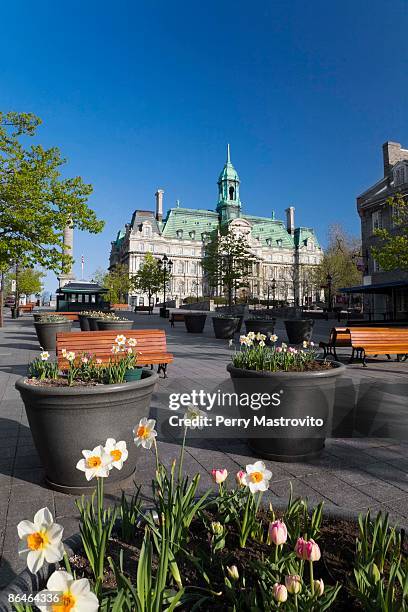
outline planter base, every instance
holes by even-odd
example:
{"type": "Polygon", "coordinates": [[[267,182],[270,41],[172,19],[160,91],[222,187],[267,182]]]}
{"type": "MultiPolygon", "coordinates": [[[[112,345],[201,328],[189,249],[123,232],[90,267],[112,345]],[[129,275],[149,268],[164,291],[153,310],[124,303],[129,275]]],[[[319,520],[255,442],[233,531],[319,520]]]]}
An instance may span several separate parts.
{"type": "MultiPolygon", "coordinates": [[[[298,463],[319,457],[324,449],[324,440],[317,439],[315,440],[310,439],[306,440],[310,449],[300,454],[286,454],[282,452],[273,452],[274,450],[274,438],[269,438],[264,440],[256,440],[256,444],[252,444],[253,440],[247,440],[247,443],[252,452],[258,457],[267,459],[271,461],[293,463],[298,463]],[[313,442],[317,444],[310,444],[313,442]]],[[[299,440],[300,444],[304,440],[299,440]]],[[[292,448],[294,445],[292,439],[292,448]]]]}
{"type": "MultiPolygon", "coordinates": [[[[53,482],[46,477],[45,478],[45,482],[48,487],[53,490],[62,493],[76,496],[84,494],[85,495],[92,494],[96,486],[96,479],[89,481],[88,486],[66,486],[62,484],[53,482]]],[[[135,468],[131,475],[120,481],[109,482],[109,477],[104,479],[104,491],[107,493],[112,493],[125,488],[132,486],[134,483],[136,468],[135,468]]]]}

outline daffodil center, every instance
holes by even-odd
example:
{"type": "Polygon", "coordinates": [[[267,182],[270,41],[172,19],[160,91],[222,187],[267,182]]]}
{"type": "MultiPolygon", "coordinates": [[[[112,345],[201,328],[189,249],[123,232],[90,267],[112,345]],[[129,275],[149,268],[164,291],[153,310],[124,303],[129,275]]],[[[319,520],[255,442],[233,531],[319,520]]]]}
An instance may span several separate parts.
{"type": "Polygon", "coordinates": [[[27,536],[27,543],[28,547],[32,550],[39,550],[45,548],[49,542],[48,535],[44,532],[36,532],[32,533],[27,536]]]}
{"type": "Polygon", "coordinates": [[[52,612],[70,612],[74,607],[76,602],[76,598],[69,592],[64,592],[62,596],[57,605],[52,605],[52,612]]]}
{"type": "Polygon", "coordinates": [[[111,451],[110,450],[110,454],[113,459],[113,461],[118,461],[120,460],[122,456],[122,452],[120,450],[116,449],[111,451]]]}
{"type": "Polygon", "coordinates": [[[142,438],[147,438],[149,435],[149,428],[145,426],[142,425],[141,427],[140,425],[137,431],[137,437],[142,438]]]}
{"type": "Polygon", "coordinates": [[[101,458],[97,456],[92,456],[87,459],[87,467],[90,468],[96,468],[100,466],[102,462],[101,463],[101,458]]]}
{"type": "Polygon", "coordinates": [[[250,478],[251,482],[256,483],[258,483],[262,481],[263,479],[263,474],[260,472],[253,472],[250,474],[250,478]]]}

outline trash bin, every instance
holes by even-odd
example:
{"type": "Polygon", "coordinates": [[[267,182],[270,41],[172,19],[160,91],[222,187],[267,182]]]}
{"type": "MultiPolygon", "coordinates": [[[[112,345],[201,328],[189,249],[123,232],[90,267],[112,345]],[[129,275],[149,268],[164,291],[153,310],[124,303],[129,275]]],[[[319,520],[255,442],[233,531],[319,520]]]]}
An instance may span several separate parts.
{"type": "Polygon", "coordinates": [[[169,318],[169,309],[168,309],[165,307],[160,307],[160,317],[165,318],[169,318]]]}

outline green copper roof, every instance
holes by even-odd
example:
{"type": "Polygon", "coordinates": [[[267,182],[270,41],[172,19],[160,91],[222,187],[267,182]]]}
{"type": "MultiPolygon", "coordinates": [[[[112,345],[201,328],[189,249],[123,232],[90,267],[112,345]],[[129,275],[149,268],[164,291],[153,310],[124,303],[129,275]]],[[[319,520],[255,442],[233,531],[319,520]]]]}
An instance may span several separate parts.
{"type": "Polygon", "coordinates": [[[193,240],[202,241],[202,233],[208,234],[218,228],[218,213],[211,211],[202,209],[172,208],[167,214],[162,233],[163,237],[168,238],[178,238],[188,240],[193,240]]]}
{"type": "Polygon", "coordinates": [[[251,235],[255,238],[259,240],[262,246],[278,247],[281,246],[284,248],[294,248],[294,238],[287,231],[285,224],[281,221],[249,215],[243,215],[241,216],[252,224],[252,228],[251,235]]]}
{"type": "Polygon", "coordinates": [[[225,180],[230,180],[239,182],[239,178],[238,174],[230,160],[230,146],[228,143],[227,148],[227,157],[226,162],[222,171],[219,176],[218,182],[225,180]]]}

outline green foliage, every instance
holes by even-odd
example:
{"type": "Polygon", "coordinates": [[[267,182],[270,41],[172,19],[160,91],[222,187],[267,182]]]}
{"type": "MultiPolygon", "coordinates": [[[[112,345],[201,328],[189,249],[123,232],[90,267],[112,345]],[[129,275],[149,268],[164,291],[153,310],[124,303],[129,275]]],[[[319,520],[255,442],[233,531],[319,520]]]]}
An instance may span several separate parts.
{"type": "Polygon", "coordinates": [[[92,186],[83,182],[81,177],[61,178],[61,168],[65,162],[58,148],[45,149],[40,145],[24,146],[25,137],[34,135],[41,120],[31,113],[0,113],[0,262],[20,261],[24,255],[24,266],[37,264],[58,273],[72,261],[71,255],[62,255],[64,227],[69,223],[75,228],[95,233],[101,232],[104,224],[86,204],[92,192],[92,186]]]}
{"type": "Polygon", "coordinates": [[[129,276],[129,268],[124,264],[116,264],[110,271],[104,272],[101,270],[97,270],[94,275],[94,279],[102,286],[109,290],[106,295],[108,301],[113,304],[118,303],[125,303],[127,299],[128,294],[132,287],[132,281],[129,276]]]}
{"type": "Polygon", "coordinates": [[[383,270],[388,271],[397,270],[408,270],[408,204],[404,197],[399,194],[394,197],[387,198],[386,204],[392,208],[393,229],[391,230],[386,228],[374,230],[374,234],[379,240],[378,246],[372,247],[371,251],[374,258],[383,270]]]}
{"type": "Polygon", "coordinates": [[[15,271],[7,275],[6,282],[8,286],[12,280],[16,280],[16,287],[18,295],[24,294],[28,296],[41,293],[43,288],[42,281],[45,275],[42,271],[30,267],[26,267],[21,269],[19,268],[15,271]]]}
{"type": "MultiPolygon", "coordinates": [[[[148,294],[149,304],[150,306],[152,296],[157,293],[163,288],[164,280],[164,274],[163,270],[160,270],[157,259],[150,253],[147,253],[142,264],[132,280],[133,286],[137,291],[148,294]]],[[[168,271],[166,274],[166,282],[170,282],[171,276],[168,271]]]]}
{"type": "Polygon", "coordinates": [[[321,263],[316,266],[313,272],[313,282],[318,286],[327,286],[327,274],[332,275],[332,296],[334,296],[338,288],[351,286],[361,284],[361,272],[357,269],[357,264],[360,258],[361,247],[360,240],[349,236],[340,225],[335,224],[329,227],[329,238],[328,247],[325,251],[321,263]]]}
{"type": "MultiPolygon", "coordinates": [[[[234,367],[247,370],[278,372],[276,371],[295,371],[300,372],[306,370],[308,365],[316,360],[316,352],[313,347],[313,343],[309,345],[305,340],[304,345],[304,349],[295,349],[282,343],[281,347],[273,347],[265,345],[266,335],[259,333],[250,332],[245,336],[240,336],[241,345],[240,350],[234,352],[232,356],[232,363],[234,367]]],[[[270,335],[270,341],[276,342],[278,336],[270,335]]]]}
{"type": "Polygon", "coordinates": [[[232,307],[234,292],[237,290],[249,286],[248,281],[248,276],[255,258],[249,249],[245,237],[241,236],[235,236],[230,230],[225,234],[215,234],[212,239],[207,245],[202,264],[207,281],[210,287],[214,289],[221,287],[227,298],[228,305],[232,307]]]}

